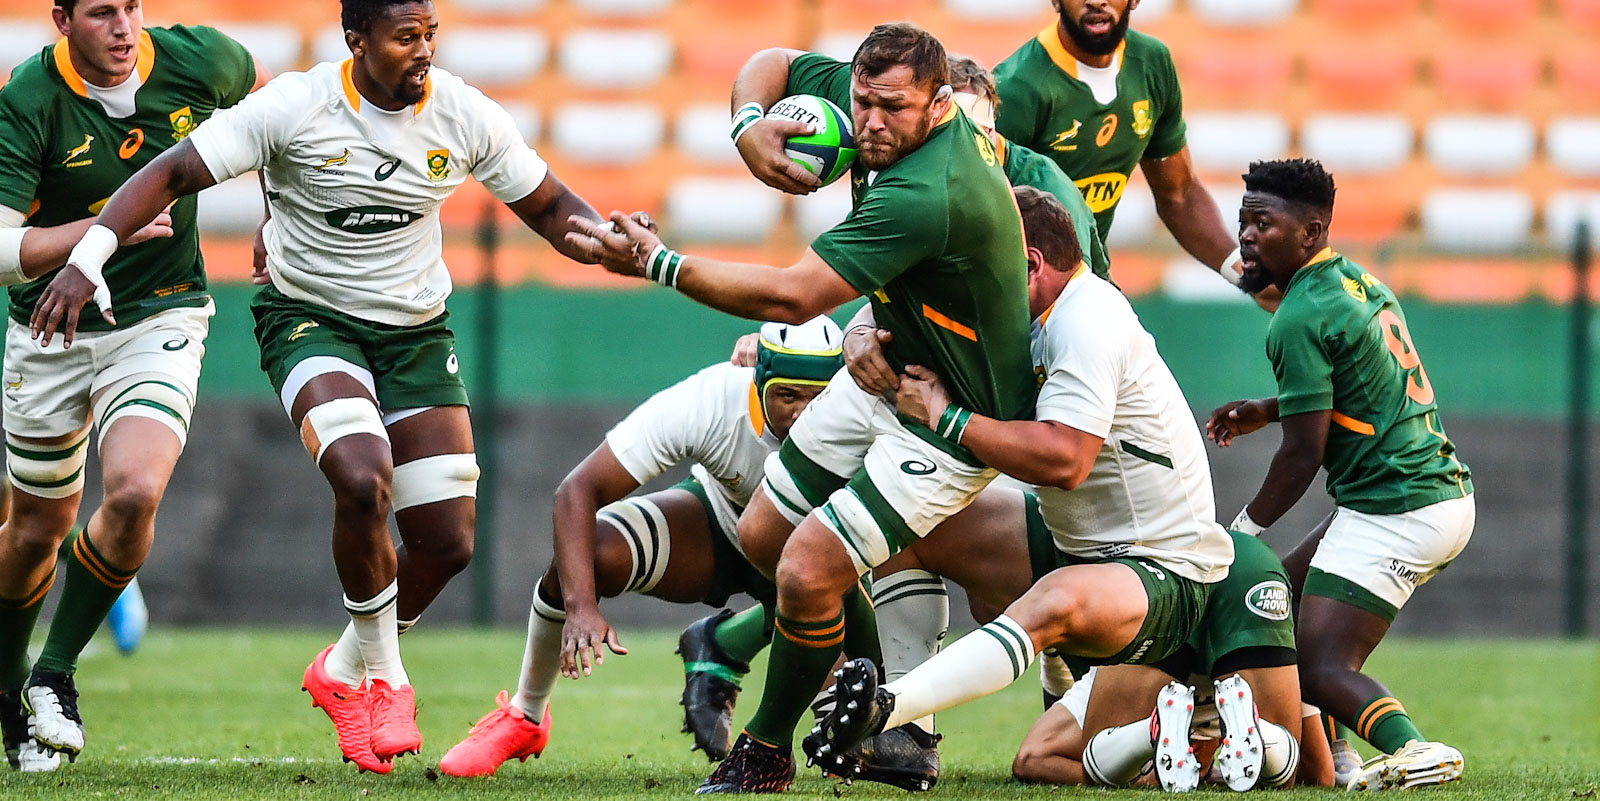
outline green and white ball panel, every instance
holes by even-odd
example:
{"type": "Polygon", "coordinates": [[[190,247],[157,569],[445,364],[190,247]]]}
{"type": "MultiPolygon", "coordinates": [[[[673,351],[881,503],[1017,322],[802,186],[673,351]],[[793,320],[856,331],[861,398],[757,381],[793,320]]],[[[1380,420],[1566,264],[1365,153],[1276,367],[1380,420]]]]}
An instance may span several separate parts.
{"type": "Polygon", "coordinates": [[[813,95],[793,95],[780,100],[770,108],[765,116],[769,119],[787,119],[809,124],[813,127],[813,134],[789,138],[784,149],[787,155],[809,172],[818,176],[824,185],[831,183],[846,173],[855,159],[857,151],[849,116],[835,104],[825,98],[813,95]]]}

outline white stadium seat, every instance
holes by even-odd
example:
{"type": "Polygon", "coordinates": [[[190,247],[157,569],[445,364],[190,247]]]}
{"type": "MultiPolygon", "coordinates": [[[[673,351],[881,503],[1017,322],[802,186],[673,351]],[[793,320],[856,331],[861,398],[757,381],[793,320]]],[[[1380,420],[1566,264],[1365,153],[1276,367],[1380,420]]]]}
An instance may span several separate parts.
{"type": "Polygon", "coordinates": [[[563,154],[576,161],[596,165],[623,165],[634,164],[650,159],[660,146],[665,130],[663,115],[656,105],[645,103],[575,103],[561,107],[554,116],[550,133],[552,145],[563,154]]]}
{"type": "Polygon", "coordinates": [[[1300,133],[1300,146],[1305,156],[1320,160],[1334,173],[1385,173],[1397,169],[1405,163],[1413,150],[1415,135],[1409,123],[1398,114],[1380,113],[1330,113],[1310,116],[1303,122],[1300,133]]]}
{"type": "Polygon", "coordinates": [[[750,177],[732,178],[691,178],[681,179],[670,187],[666,196],[664,209],[674,236],[682,237],[686,241],[756,243],[765,239],[781,217],[784,195],[750,177]]]}
{"type": "Polygon", "coordinates": [[[1136,10],[1133,18],[1138,26],[1146,26],[1164,19],[1172,10],[1177,0],[1143,0],[1136,10]]]}
{"type": "Polygon", "coordinates": [[[1600,176],[1600,117],[1559,117],[1551,120],[1546,131],[1545,141],[1547,154],[1552,163],[1561,171],[1570,175],[1589,177],[1600,176]]]}
{"type": "Polygon", "coordinates": [[[652,30],[623,30],[579,29],[567,34],[560,44],[559,61],[563,73],[572,81],[584,86],[600,88],[640,88],[650,86],[665,76],[672,64],[673,48],[671,37],[664,32],[652,30]]]}
{"type": "Polygon", "coordinates": [[[241,44],[268,70],[274,75],[296,69],[300,66],[304,43],[299,29],[293,25],[282,24],[239,22],[216,22],[215,27],[241,44]]]}
{"type": "Polygon", "coordinates": [[[537,29],[513,26],[499,27],[475,26],[461,26],[450,28],[447,38],[442,38],[434,59],[437,64],[472,84],[493,84],[504,85],[524,83],[533,78],[543,67],[547,59],[549,46],[545,35],[537,29]]]}
{"type": "MultiPolygon", "coordinates": [[[[14,68],[28,58],[38,55],[43,48],[60,38],[59,33],[48,21],[43,21],[42,3],[35,19],[0,19],[0,30],[5,30],[5,36],[0,38],[0,74],[8,76],[14,68]]],[[[29,11],[35,10],[30,6],[29,11]]]]}
{"type": "Polygon", "coordinates": [[[1528,240],[1534,213],[1533,202],[1527,194],[1513,189],[1437,189],[1430,192],[1422,201],[1421,214],[1424,235],[1428,245],[1441,250],[1456,252],[1487,251],[1504,252],[1523,246],[1528,240]]]}
{"type": "Polygon", "coordinates": [[[596,16],[635,17],[652,15],[664,11],[673,5],[673,0],[573,0],[574,4],[585,13],[596,16]]]}
{"type": "Polygon", "coordinates": [[[1162,290],[1169,296],[1179,300],[1232,302],[1243,304],[1254,303],[1248,296],[1219,276],[1216,271],[1187,256],[1179,256],[1168,263],[1162,278],[1162,290]]]}
{"type": "Polygon", "coordinates": [[[1545,209],[1544,222],[1546,233],[1551,243],[1562,249],[1567,249],[1573,246],[1578,220],[1587,220],[1592,251],[1600,251],[1600,191],[1587,191],[1575,190],[1554,193],[1548,201],[1545,209]]]}
{"type": "MultiPolygon", "coordinates": [[[[1277,25],[1290,17],[1296,10],[1297,0],[1189,0],[1188,4],[1197,17],[1204,21],[1215,25],[1234,27],[1261,27],[1277,25]]],[[[1134,17],[1136,23],[1147,22],[1142,4],[1134,17]]]]}
{"type": "Polygon", "coordinates": [[[1047,5],[1033,0],[944,0],[944,4],[954,17],[989,23],[1018,22],[1034,19],[1047,20],[1049,12],[1047,5]]]}
{"type": "Polygon", "coordinates": [[[1109,248],[1136,248],[1148,245],[1150,238],[1160,226],[1151,192],[1142,178],[1142,173],[1137,173],[1126,186],[1117,207],[1112,227],[1105,237],[1109,248]]]}
{"type": "Polygon", "coordinates": [[[500,101],[496,98],[510,115],[525,140],[531,144],[537,142],[542,131],[543,120],[537,108],[530,103],[523,101],[500,101]]]}
{"type": "Polygon", "coordinates": [[[1430,162],[1442,171],[1464,175],[1501,175],[1515,172],[1526,166],[1534,156],[1537,139],[1533,125],[1526,118],[1512,115],[1464,114],[1439,116],[1429,121],[1423,134],[1424,148],[1430,162]]]}
{"type": "Polygon", "coordinates": [[[1286,121],[1279,115],[1268,113],[1193,112],[1186,115],[1188,144],[1195,166],[1203,170],[1242,172],[1254,160],[1281,158],[1289,152],[1290,130],[1286,121]]]}
{"type": "Polygon", "coordinates": [[[237,235],[254,235],[263,218],[265,206],[257,173],[253,172],[221,183],[202,191],[199,195],[197,221],[202,232],[237,235]]]}
{"type": "Polygon", "coordinates": [[[846,62],[851,61],[856,51],[870,31],[834,31],[822,34],[813,44],[812,51],[846,62]]]}
{"type": "Polygon", "coordinates": [[[678,114],[675,123],[675,141],[677,149],[697,162],[715,165],[742,165],[742,160],[729,135],[731,125],[730,114],[725,104],[702,104],[687,106],[678,114]]]}
{"type": "Polygon", "coordinates": [[[545,6],[549,0],[451,0],[451,5],[460,10],[478,13],[523,13],[535,11],[545,6]]]}
{"type": "Polygon", "coordinates": [[[345,42],[344,33],[341,27],[337,24],[320,28],[312,43],[312,57],[315,62],[340,62],[351,57],[348,47],[345,42]]]}
{"type": "Polygon", "coordinates": [[[794,198],[794,218],[796,231],[800,238],[807,243],[845,219],[851,210],[850,180],[842,178],[812,194],[794,198]]]}

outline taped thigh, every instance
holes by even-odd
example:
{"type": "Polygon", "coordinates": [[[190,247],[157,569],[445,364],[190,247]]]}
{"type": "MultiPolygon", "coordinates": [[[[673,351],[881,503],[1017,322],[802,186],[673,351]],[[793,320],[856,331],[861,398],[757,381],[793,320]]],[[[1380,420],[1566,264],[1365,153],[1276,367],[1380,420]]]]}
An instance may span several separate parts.
{"type": "Polygon", "coordinates": [[[597,519],[610,524],[622,535],[629,548],[632,561],[632,567],[624,592],[647,593],[658,583],[664,574],[670,558],[670,534],[665,514],[647,497],[631,497],[610,504],[597,512],[597,519]]]}
{"type": "Polygon", "coordinates": [[[461,497],[475,498],[480,470],[473,453],[457,453],[426,457],[394,466],[391,489],[392,507],[395,511],[461,497]]]}
{"type": "Polygon", "coordinates": [[[332,444],[345,437],[358,434],[370,434],[381,439],[387,444],[389,439],[376,406],[369,399],[347,397],[334,399],[314,407],[307,412],[300,427],[302,442],[317,464],[332,444]]]}
{"type": "Polygon", "coordinates": [[[194,403],[192,392],[166,374],[145,372],[119,379],[97,393],[92,412],[98,431],[97,446],[102,446],[107,433],[116,420],[131,417],[146,418],[165,425],[177,436],[181,446],[185,444],[194,403]]]}
{"type": "Polygon", "coordinates": [[[7,455],[7,467],[11,483],[21,491],[34,496],[49,499],[67,498],[81,491],[84,485],[84,469],[87,453],[88,428],[85,428],[68,442],[55,445],[41,445],[20,440],[9,433],[6,437],[7,455]]]}

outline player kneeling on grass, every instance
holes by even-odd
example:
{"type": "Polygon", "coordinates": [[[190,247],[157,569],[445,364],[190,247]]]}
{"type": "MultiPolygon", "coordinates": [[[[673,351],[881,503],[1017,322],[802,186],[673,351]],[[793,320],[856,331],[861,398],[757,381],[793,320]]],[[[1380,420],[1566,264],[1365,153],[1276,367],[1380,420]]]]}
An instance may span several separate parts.
{"type": "MultiPolygon", "coordinates": [[[[1182,779],[1179,787],[1195,787],[1203,773],[1201,764],[1215,754],[1211,779],[1240,791],[1256,787],[1285,787],[1295,783],[1332,786],[1332,757],[1315,708],[1308,713],[1301,704],[1287,574],[1272,550],[1254,537],[1231,531],[1236,553],[1227,578],[1214,588],[1198,630],[1178,653],[1152,666],[1114,666],[1094,668],[1043,715],[1028,733],[1012,765],[1018,779],[1036,783],[1127,785],[1145,776],[1158,751],[1152,730],[1167,738],[1177,734],[1180,746],[1199,745],[1199,752],[1179,755],[1166,772],[1182,779]]],[[[1029,526],[1043,526],[1031,514],[1029,526]]]]}
{"type": "MultiPolygon", "coordinates": [[[[1041,517],[1050,536],[1030,543],[1022,492],[990,487],[968,508],[905,547],[883,567],[924,570],[954,579],[985,603],[1007,612],[878,691],[877,667],[864,659],[848,662],[834,688],[835,708],[804,743],[808,755],[836,774],[851,776],[855,768],[843,754],[872,735],[1002,689],[1022,674],[1040,651],[1054,647],[1086,670],[1089,664],[1153,664],[1175,653],[1193,634],[1214,584],[1226,577],[1234,555],[1230,537],[1216,521],[1211,479],[1200,435],[1177,383],[1122,294],[1087,268],[1068,213],[1057,200],[1029,186],[1014,189],[1025,227],[1029,310],[1034,320],[1031,342],[1036,374],[1043,378],[1034,421],[1003,421],[973,413],[951,403],[936,375],[913,364],[897,375],[881,357],[851,360],[851,374],[866,392],[896,391],[899,413],[930,426],[996,469],[1037,486],[1041,517]]],[[[869,332],[855,338],[870,344],[878,339],[869,332]]]]}
{"type": "MultiPolygon", "coordinates": [[[[440,762],[441,772],[456,776],[489,775],[508,759],[540,755],[548,741],[551,722],[547,703],[559,674],[579,679],[603,661],[603,650],[626,654],[617,633],[599,612],[597,599],[634,591],[674,602],[722,606],[732,594],[745,593],[771,609],[776,587],[745,558],[737,538],[737,519],[763,477],[765,460],[784,440],[797,417],[842,366],[842,331],[824,316],[799,325],[768,323],[761,328],[755,368],[718,363],[653,396],[609,432],[605,440],[561,484],[555,497],[555,560],[535,587],[520,681],[515,697],[501,692],[497,704],[440,762]],[[626,498],[641,485],[682,462],[692,462],[691,476],[670,489],[626,498]]],[[[770,617],[758,609],[730,626],[692,629],[683,639],[687,669],[717,679],[709,686],[691,683],[684,704],[698,685],[713,697],[710,712],[722,725],[694,726],[697,746],[718,760],[728,752],[733,701],[749,659],[771,640],[770,617]]]]}
{"type": "Polygon", "coordinates": [[[1303,495],[1321,467],[1327,470],[1327,488],[1338,506],[1324,534],[1316,531],[1289,561],[1313,548],[1299,608],[1303,683],[1307,698],[1382,751],[1349,781],[1350,789],[1404,788],[1459,780],[1464,758],[1455,748],[1425,739],[1390,690],[1360,670],[1412,593],[1456,558],[1472,536],[1476,507],[1468,468],[1458,460],[1440,422],[1435,396],[1393,291],[1328,245],[1335,193],[1333,178],[1314,160],[1254,162],[1246,174],[1239,233],[1246,290],[1275,285],[1285,296],[1269,327],[1265,346],[1279,385],[1276,397],[1229,403],[1212,412],[1207,431],[1220,446],[1273,422],[1281,423],[1283,439],[1258,493],[1234,521],[1233,528],[1256,534],[1281,518],[1303,495]]]}

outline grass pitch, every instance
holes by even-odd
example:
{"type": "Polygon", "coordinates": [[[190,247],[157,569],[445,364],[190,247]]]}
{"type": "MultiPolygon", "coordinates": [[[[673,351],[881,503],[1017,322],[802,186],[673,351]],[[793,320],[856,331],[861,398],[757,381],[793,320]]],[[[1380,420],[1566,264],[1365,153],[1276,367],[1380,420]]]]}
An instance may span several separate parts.
{"type": "MultiPolygon", "coordinates": [[[[507,765],[491,780],[458,780],[436,774],[437,761],[492,704],[496,691],[514,686],[522,649],[521,632],[424,629],[404,639],[407,667],[419,691],[423,754],[401,760],[392,774],[376,778],[340,761],[329,723],[298,688],[304,664],[336,633],[272,630],[156,630],[136,655],[123,659],[107,646],[86,657],[77,674],[89,741],[84,756],[55,775],[20,775],[0,769],[0,799],[170,798],[175,799],[545,798],[634,799],[687,796],[708,772],[708,764],[679,732],[681,664],[671,653],[675,633],[637,631],[624,635],[630,656],[610,659],[588,680],[560,682],[553,701],[553,739],[542,759],[507,765]]],[[[1600,644],[1594,641],[1400,640],[1381,647],[1370,666],[1400,697],[1427,734],[1458,746],[1467,757],[1466,781],[1422,794],[1429,799],[1595,799],[1600,768],[1600,644]]],[[[1037,682],[1027,678],[1003,693],[942,715],[943,775],[931,798],[1033,798],[1077,794],[1107,798],[1157,797],[1153,792],[1028,787],[1008,780],[1011,755],[1039,710],[1037,682]]],[[[892,787],[860,783],[848,788],[804,770],[790,797],[905,797],[892,787]]],[[[756,707],[760,679],[748,681],[735,723],[743,723],[756,707]]],[[[1294,790],[1272,798],[1331,797],[1332,791],[1294,790]]]]}

